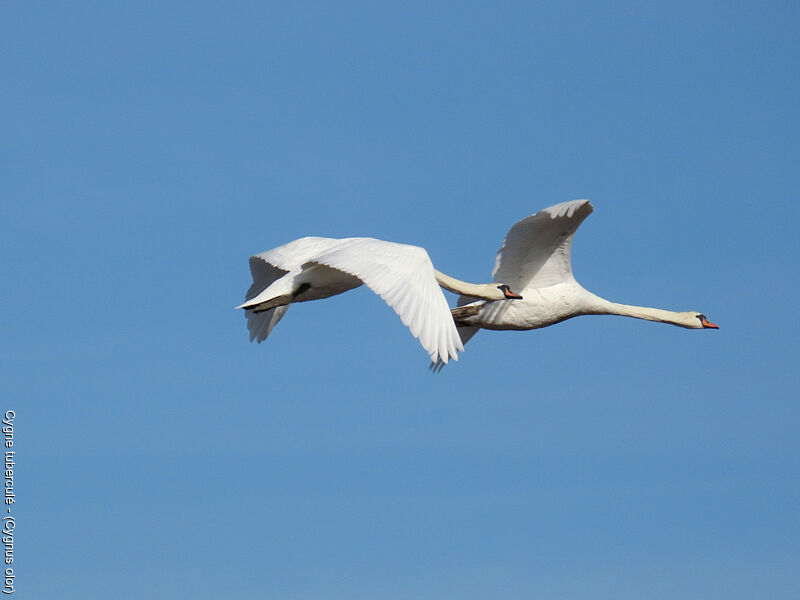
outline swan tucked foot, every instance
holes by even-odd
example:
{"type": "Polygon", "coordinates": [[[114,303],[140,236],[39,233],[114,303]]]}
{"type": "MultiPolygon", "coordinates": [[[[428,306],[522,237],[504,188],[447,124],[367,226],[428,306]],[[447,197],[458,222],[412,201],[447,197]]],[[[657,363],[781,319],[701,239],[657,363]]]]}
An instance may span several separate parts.
{"type": "MultiPolygon", "coordinates": [[[[450,310],[452,318],[457,323],[465,318],[477,315],[480,311],[484,303],[478,303],[453,308],[450,310]]],[[[503,284],[496,286],[500,291],[505,299],[514,300],[522,300],[523,296],[512,292],[508,285],[503,284]]]]}
{"type": "Polygon", "coordinates": [[[452,308],[450,312],[453,318],[456,323],[464,318],[477,315],[479,313],[482,306],[481,304],[473,304],[464,306],[452,308]]]}
{"type": "Polygon", "coordinates": [[[234,308],[242,308],[251,310],[255,313],[260,313],[281,306],[285,306],[290,304],[295,301],[299,296],[311,288],[310,283],[304,282],[299,286],[290,294],[284,294],[262,301],[258,299],[265,294],[263,292],[257,296],[234,308]]]}
{"type": "Polygon", "coordinates": [[[255,304],[251,304],[247,302],[235,308],[242,308],[251,310],[255,313],[260,313],[280,306],[289,305],[293,300],[295,296],[294,294],[288,294],[284,295],[281,295],[266,301],[255,304]]]}

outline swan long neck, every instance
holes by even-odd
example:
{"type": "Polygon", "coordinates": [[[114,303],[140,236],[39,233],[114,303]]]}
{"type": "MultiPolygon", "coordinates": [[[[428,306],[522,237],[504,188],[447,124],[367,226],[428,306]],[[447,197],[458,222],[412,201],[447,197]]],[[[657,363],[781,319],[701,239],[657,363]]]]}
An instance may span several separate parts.
{"type": "Polygon", "coordinates": [[[474,284],[462,281],[449,276],[437,270],[434,270],[436,280],[440,286],[449,291],[454,293],[478,298],[488,300],[497,300],[505,297],[502,291],[497,287],[498,283],[482,284],[474,284]]]}
{"type": "Polygon", "coordinates": [[[694,313],[686,312],[678,312],[654,308],[623,304],[612,302],[593,295],[595,300],[592,304],[591,314],[606,314],[623,316],[664,323],[670,324],[687,328],[696,328],[694,313]]]}

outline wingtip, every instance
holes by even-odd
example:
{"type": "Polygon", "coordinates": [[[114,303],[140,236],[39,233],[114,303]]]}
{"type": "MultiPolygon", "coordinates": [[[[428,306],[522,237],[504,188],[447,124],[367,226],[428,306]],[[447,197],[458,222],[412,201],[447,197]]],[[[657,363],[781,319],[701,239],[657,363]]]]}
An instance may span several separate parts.
{"type": "Polygon", "coordinates": [[[587,215],[593,211],[593,206],[589,199],[584,198],[563,202],[544,209],[542,211],[549,214],[552,219],[554,219],[565,216],[571,218],[580,209],[588,208],[587,215]]]}

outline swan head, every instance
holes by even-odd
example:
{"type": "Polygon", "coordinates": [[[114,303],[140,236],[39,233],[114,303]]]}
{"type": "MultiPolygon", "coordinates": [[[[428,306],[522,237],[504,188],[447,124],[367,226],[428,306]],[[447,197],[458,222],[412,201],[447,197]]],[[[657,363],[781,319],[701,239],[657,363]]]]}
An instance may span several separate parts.
{"type": "Polygon", "coordinates": [[[697,329],[719,329],[719,326],[710,322],[704,314],[696,312],[683,313],[687,315],[685,327],[697,329]]]}
{"type": "Polygon", "coordinates": [[[499,299],[523,299],[523,296],[512,292],[509,286],[505,284],[497,285],[497,289],[501,292],[502,296],[503,297],[499,299]]]}
{"type": "Polygon", "coordinates": [[[707,329],[719,329],[719,326],[713,323],[709,322],[705,315],[697,313],[696,317],[700,322],[702,328],[707,329]]]}

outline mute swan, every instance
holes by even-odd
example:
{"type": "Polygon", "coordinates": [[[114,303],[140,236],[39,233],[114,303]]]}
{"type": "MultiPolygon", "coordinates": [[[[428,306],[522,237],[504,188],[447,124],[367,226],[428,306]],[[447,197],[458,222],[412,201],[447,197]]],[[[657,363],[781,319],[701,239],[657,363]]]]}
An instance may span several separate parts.
{"type": "Polygon", "coordinates": [[[492,301],[503,299],[522,299],[504,284],[471,284],[457,280],[435,270],[426,251],[419,247],[368,238],[352,238],[338,239],[318,237],[305,237],[250,257],[250,265],[253,281],[246,294],[246,301],[237,308],[244,308],[251,340],[263,341],[286,312],[290,303],[321,299],[336,295],[365,284],[391,306],[429,354],[434,362],[446,364],[450,358],[457,360],[457,351],[464,349],[440,285],[453,292],[492,301]]]}
{"type": "MultiPolygon", "coordinates": [[[[625,316],[670,324],[691,329],[719,329],[699,312],[677,312],[615,303],[596,296],[579,285],[573,277],[570,256],[573,237],[578,227],[593,210],[590,200],[576,200],[558,204],[542,210],[518,222],[508,231],[502,247],[497,254],[493,275],[494,281],[502,281],[521,293],[523,299],[513,302],[496,302],[483,300],[463,294],[452,312],[462,343],[466,343],[479,329],[504,330],[526,330],[544,327],[581,315],[608,314],[625,316]]],[[[431,369],[438,372],[444,365],[442,361],[431,363],[431,369]]]]}

